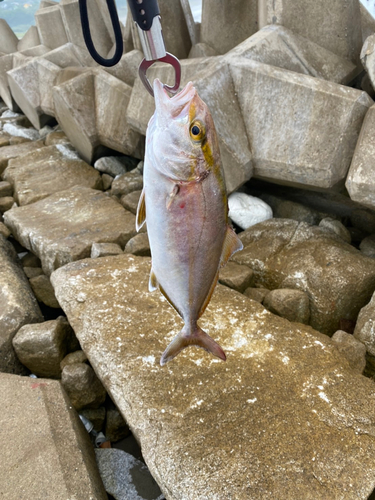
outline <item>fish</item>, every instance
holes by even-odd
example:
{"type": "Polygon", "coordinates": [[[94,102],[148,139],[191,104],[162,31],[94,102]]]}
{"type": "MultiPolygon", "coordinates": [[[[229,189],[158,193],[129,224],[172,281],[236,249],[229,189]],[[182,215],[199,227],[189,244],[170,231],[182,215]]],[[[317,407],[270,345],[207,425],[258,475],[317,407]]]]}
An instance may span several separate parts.
{"type": "Polygon", "coordinates": [[[155,79],[153,85],[155,100],[155,111],[148,124],[146,135],[146,144],[143,177],[144,183],[136,214],[136,228],[138,232],[146,221],[151,253],[151,270],[148,289],[151,293],[158,288],[184,321],[184,326],[167,347],[159,360],[162,366],[173,359],[180,352],[189,346],[199,346],[225,362],[226,356],[220,345],[201,329],[197,322],[204,312],[211,298],[218,280],[219,272],[233,254],[243,248],[242,243],[229,223],[227,196],[223,171],[220,159],[219,144],[213,120],[208,107],[200,97],[191,81],[177,94],[171,98],[160,81],[155,79]]]}

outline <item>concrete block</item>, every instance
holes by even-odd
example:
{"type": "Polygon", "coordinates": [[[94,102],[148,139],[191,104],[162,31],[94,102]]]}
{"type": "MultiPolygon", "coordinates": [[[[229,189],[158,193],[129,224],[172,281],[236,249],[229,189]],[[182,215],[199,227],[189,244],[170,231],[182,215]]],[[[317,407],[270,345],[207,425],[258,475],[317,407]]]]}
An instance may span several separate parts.
{"type": "Polygon", "coordinates": [[[288,28],[336,54],[358,64],[362,43],[360,3],[358,0],[317,0],[313,2],[306,0],[264,0],[261,5],[260,19],[262,28],[265,24],[278,24],[288,28]]]}
{"type": "Polygon", "coordinates": [[[5,19],[0,18],[0,43],[1,51],[7,54],[9,54],[17,51],[17,46],[19,41],[17,37],[5,19]]]}
{"type": "Polygon", "coordinates": [[[17,48],[18,51],[20,51],[31,48],[37,46],[41,44],[38,30],[36,26],[30,26],[30,27],[26,32],[22,38],[18,43],[17,48]]]}
{"type": "Polygon", "coordinates": [[[189,53],[188,57],[189,59],[205,57],[209,57],[219,55],[217,51],[207,44],[202,42],[194,45],[192,47],[189,53]]]}
{"type": "Polygon", "coordinates": [[[0,453],[0,461],[2,465],[2,473],[0,479],[0,488],[5,499],[28,498],[52,498],[56,500],[63,500],[75,498],[105,500],[107,497],[95,461],[94,451],[87,432],[80,421],[59,381],[44,379],[34,379],[5,374],[0,374],[0,390],[2,397],[2,410],[0,418],[1,428],[8,440],[7,446],[2,447],[0,453]]]}
{"type": "Polygon", "coordinates": [[[372,88],[375,89],[375,34],[372,34],[365,40],[360,56],[362,64],[366,71],[371,84],[372,88]]]}
{"type": "Polygon", "coordinates": [[[42,44],[52,49],[56,48],[69,42],[68,39],[63,22],[59,5],[58,4],[49,7],[41,8],[35,13],[35,20],[38,30],[40,38],[42,44]]]}
{"type": "Polygon", "coordinates": [[[267,25],[230,51],[226,56],[229,60],[233,57],[238,56],[289,70],[344,84],[350,82],[360,71],[355,64],[346,59],[339,56],[291,30],[279,25],[267,25]]]}
{"type": "Polygon", "coordinates": [[[112,67],[104,68],[108,73],[114,76],[122,81],[128,85],[133,86],[134,82],[138,75],[138,71],[139,65],[143,58],[144,57],[142,52],[138,50],[133,50],[129,52],[124,54],[118,64],[112,67]]]}
{"type": "Polygon", "coordinates": [[[362,27],[362,42],[364,43],[367,37],[371,35],[375,32],[375,20],[374,18],[364,5],[360,2],[361,25],[362,27]]]}
{"type": "Polygon", "coordinates": [[[203,0],[202,5],[202,18],[200,32],[200,42],[204,42],[213,48],[220,54],[224,54],[250,36],[258,30],[258,0],[203,0]]]}
{"type": "Polygon", "coordinates": [[[187,23],[182,6],[180,1],[172,2],[169,0],[159,0],[158,3],[160,9],[160,13],[162,21],[163,31],[163,36],[165,43],[166,50],[175,55],[178,59],[183,59],[187,58],[191,47],[191,41],[187,23]]]}
{"type": "Polygon", "coordinates": [[[284,184],[324,188],[331,188],[343,181],[347,174],[364,117],[368,109],[373,103],[372,99],[364,92],[325,81],[256,62],[240,58],[236,61],[232,60],[230,66],[235,88],[247,131],[254,164],[254,176],[284,184]]]}
{"type": "Polygon", "coordinates": [[[13,98],[9,88],[7,77],[7,71],[13,69],[13,61],[14,57],[13,54],[8,54],[0,57],[0,96],[6,105],[9,109],[16,112],[20,111],[19,107],[13,98]]]}
{"type": "Polygon", "coordinates": [[[375,104],[367,112],[358,140],[345,184],[351,198],[353,200],[375,210],[375,142],[374,138],[375,116],[375,104]]]}

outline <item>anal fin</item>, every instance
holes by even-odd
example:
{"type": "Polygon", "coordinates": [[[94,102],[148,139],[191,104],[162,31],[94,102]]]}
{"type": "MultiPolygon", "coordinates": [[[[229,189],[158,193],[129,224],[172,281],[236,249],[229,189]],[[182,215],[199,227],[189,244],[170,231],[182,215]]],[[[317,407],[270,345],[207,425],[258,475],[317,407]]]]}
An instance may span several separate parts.
{"type": "Polygon", "coordinates": [[[243,249],[243,245],[241,241],[234,231],[231,227],[227,226],[227,229],[223,247],[220,263],[220,267],[224,267],[225,265],[233,254],[243,249]]]}
{"type": "Polygon", "coordinates": [[[145,197],[145,193],[144,189],[143,189],[138,203],[136,217],[136,228],[137,232],[141,229],[144,224],[146,220],[146,214],[145,197]]]}

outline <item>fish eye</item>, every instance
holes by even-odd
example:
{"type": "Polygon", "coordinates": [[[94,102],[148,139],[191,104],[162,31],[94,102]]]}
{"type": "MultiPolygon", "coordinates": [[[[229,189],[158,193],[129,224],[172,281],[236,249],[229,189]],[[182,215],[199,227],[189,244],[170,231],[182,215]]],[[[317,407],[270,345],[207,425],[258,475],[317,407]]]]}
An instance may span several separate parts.
{"type": "Polygon", "coordinates": [[[190,134],[191,138],[195,141],[201,141],[204,139],[205,135],[205,129],[203,124],[199,121],[195,121],[191,124],[190,129],[190,134]]]}

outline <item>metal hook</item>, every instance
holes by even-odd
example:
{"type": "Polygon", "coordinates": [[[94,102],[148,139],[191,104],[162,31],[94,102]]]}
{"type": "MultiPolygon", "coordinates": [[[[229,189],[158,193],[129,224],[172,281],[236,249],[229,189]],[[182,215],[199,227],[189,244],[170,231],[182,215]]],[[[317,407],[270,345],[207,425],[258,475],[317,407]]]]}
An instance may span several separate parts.
{"type": "Polygon", "coordinates": [[[173,94],[177,93],[180,85],[181,77],[181,66],[179,61],[176,57],[171,54],[167,52],[165,56],[159,59],[155,60],[149,60],[143,59],[139,67],[139,75],[142,82],[150,94],[154,97],[154,94],[152,86],[146,75],[147,69],[153,64],[158,61],[166,63],[172,65],[175,71],[175,85],[171,86],[164,84],[164,88],[168,91],[173,94]]]}

